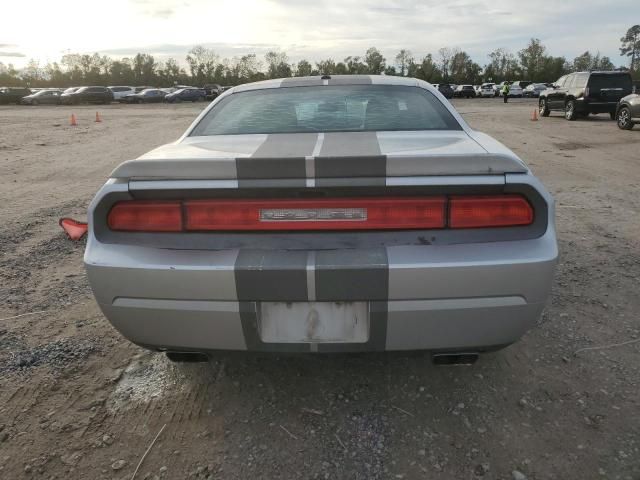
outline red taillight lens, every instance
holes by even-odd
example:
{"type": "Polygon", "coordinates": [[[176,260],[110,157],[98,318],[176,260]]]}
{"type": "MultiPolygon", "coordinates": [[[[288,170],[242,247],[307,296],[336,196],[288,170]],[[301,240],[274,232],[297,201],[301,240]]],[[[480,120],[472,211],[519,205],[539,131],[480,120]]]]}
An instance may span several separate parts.
{"type": "Polygon", "coordinates": [[[108,225],[111,230],[124,231],[171,232],[177,232],[182,230],[182,210],[181,203],[177,201],[137,201],[125,201],[117,203],[110,211],[108,217],[108,225]]]}
{"type": "Polygon", "coordinates": [[[498,196],[469,196],[451,197],[449,205],[449,227],[454,228],[474,228],[530,225],[533,221],[533,209],[526,199],[518,195],[502,195],[498,196]]]}
{"type": "Polygon", "coordinates": [[[185,229],[193,231],[204,230],[279,230],[283,231],[304,230],[418,229],[427,228],[443,228],[445,224],[445,207],[446,199],[442,197],[417,198],[413,197],[388,197],[384,198],[365,198],[355,199],[349,198],[288,200],[198,200],[185,202],[185,229]]]}
{"type": "Polygon", "coordinates": [[[493,196],[377,197],[316,199],[222,199],[171,201],[125,201],[117,203],[109,212],[108,225],[111,230],[120,231],[171,232],[190,231],[308,231],[331,230],[394,230],[497,227],[530,225],[535,215],[531,206],[525,198],[518,195],[497,195],[493,196]]]}

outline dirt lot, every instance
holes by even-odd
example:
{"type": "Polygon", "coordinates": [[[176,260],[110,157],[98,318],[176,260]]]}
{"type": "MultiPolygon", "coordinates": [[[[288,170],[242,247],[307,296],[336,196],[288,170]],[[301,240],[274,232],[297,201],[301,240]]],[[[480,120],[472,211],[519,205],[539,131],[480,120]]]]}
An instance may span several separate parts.
{"type": "Polygon", "coordinates": [[[102,317],[90,293],[82,265],[83,245],[66,241],[56,223],[62,214],[83,218],[89,199],[117,164],[178,137],[204,105],[100,107],[103,123],[93,123],[96,107],[0,107],[0,405],[0,479],[41,478],[128,479],[159,430],[167,424],[135,478],[198,479],[294,478],[565,479],[640,479],[640,343],[575,352],[580,349],[618,344],[640,338],[640,152],[640,129],[622,133],[605,115],[571,123],[556,115],[534,123],[529,120],[534,103],[517,99],[504,106],[499,99],[457,100],[455,104],[472,126],[497,137],[527,161],[556,197],[561,259],[550,304],[538,327],[509,349],[485,356],[472,368],[435,368],[424,355],[375,355],[328,357],[282,357],[218,356],[208,364],[176,366],[123,340],[102,317]],[[72,110],[78,115],[79,127],[67,126],[72,110]]]}

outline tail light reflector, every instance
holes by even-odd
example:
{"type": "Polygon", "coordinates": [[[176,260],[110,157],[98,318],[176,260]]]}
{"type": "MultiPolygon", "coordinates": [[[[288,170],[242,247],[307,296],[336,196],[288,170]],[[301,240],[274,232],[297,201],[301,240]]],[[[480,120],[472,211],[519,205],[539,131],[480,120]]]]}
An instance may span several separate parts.
{"type": "Polygon", "coordinates": [[[108,225],[111,230],[122,231],[170,232],[177,232],[182,231],[182,209],[180,201],[134,201],[123,201],[114,205],[108,215],[108,225]]]}
{"type": "Polygon", "coordinates": [[[451,197],[449,204],[449,227],[454,228],[474,228],[530,225],[533,221],[533,209],[526,199],[518,195],[502,195],[498,196],[467,196],[451,197]]]}
{"type": "Polygon", "coordinates": [[[445,224],[445,197],[386,197],[384,198],[348,198],[285,200],[197,200],[185,202],[185,229],[191,231],[224,230],[279,230],[283,231],[314,230],[357,230],[443,228],[445,224]]]}

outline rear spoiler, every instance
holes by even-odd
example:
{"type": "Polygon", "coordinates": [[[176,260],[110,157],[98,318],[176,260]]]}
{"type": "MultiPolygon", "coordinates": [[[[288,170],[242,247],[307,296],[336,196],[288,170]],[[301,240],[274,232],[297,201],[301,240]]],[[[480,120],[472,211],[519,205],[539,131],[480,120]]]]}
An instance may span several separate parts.
{"type": "Polygon", "coordinates": [[[296,179],[320,181],[331,178],[387,178],[420,176],[491,175],[502,175],[510,173],[527,173],[528,169],[516,156],[505,153],[475,153],[473,154],[391,155],[353,157],[316,157],[311,160],[312,164],[309,169],[309,159],[301,158],[225,158],[207,159],[187,158],[137,159],[124,162],[111,173],[110,177],[115,179],[156,180],[259,180],[296,179]]]}

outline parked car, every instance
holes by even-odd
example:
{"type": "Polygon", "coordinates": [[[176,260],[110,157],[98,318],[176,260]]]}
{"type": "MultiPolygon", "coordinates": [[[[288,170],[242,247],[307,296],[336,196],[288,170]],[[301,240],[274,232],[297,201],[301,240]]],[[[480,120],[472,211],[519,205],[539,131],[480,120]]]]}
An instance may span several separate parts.
{"type": "Polygon", "coordinates": [[[509,85],[509,92],[508,96],[511,97],[518,98],[522,98],[523,96],[523,91],[522,87],[515,82],[509,85]]]}
{"type": "Polygon", "coordinates": [[[61,103],[66,105],[85,103],[94,103],[109,104],[113,99],[113,94],[107,87],[93,86],[81,87],[70,93],[63,93],[61,96],[61,103]]]}
{"type": "Polygon", "coordinates": [[[27,96],[32,94],[31,90],[27,88],[19,87],[4,87],[0,89],[0,104],[9,104],[13,103],[17,104],[21,103],[21,99],[27,96]]]}
{"type": "Polygon", "coordinates": [[[69,94],[74,92],[81,88],[82,87],[69,87],[62,91],[62,94],[69,94]]]}
{"type": "Polygon", "coordinates": [[[135,91],[135,87],[127,86],[111,86],[107,88],[113,93],[113,98],[115,101],[119,101],[128,95],[136,93],[135,91]]]}
{"type": "Polygon", "coordinates": [[[449,99],[453,98],[454,94],[454,91],[449,84],[434,84],[436,85],[432,85],[446,98],[449,99]]]}
{"type": "Polygon", "coordinates": [[[478,96],[482,98],[493,97],[494,95],[494,83],[484,83],[479,87],[478,92],[478,96]]]}
{"type": "Polygon", "coordinates": [[[28,105],[51,104],[56,105],[60,104],[60,100],[62,92],[60,90],[48,89],[44,89],[30,95],[26,96],[21,99],[21,103],[28,105]]]}
{"type": "Polygon", "coordinates": [[[184,88],[176,91],[165,96],[164,100],[169,103],[188,101],[194,102],[199,101],[204,101],[206,96],[204,90],[200,89],[192,88],[184,88]]]}
{"type": "Polygon", "coordinates": [[[206,84],[202,89],[204,90],[205,94],[205,98],[208,100],[213,100],[223,92],[223,90],[221,86],[217,84],[206,84]]]}
{"type": "Polygon", "coordinates": [[[138,86],[134,87],[134,92],[132,93],[139,93],[144,90],[151,89],[152,89],[156,87],[148,86],[138,86]]]}
{"type": "Polygon", "coordinates": [[[493,138],[473,130],[430,84],[410,77],[325,76],[329,89],[313,77],[269,80],[236,87],[210,104],[180,139],[117,167],[89,205],[88,237],[84,259],[91,288],[106,318],[129,340],[179,360],[214,350],[241,350],[283,352],[332,352],[400,350],[437,350],[441,358],[457,362],[462,351],[470,356],[509,345],[537,323],[551,289],[558,252],[555,232],[553,199],[521,159],[493,138]]]}
{"type": "Polygon", "coordinates": [[[616,111],[616,120],[619,128],[625,130],[631,130],[634,126],[636,124],[640,123],[640,94],[631,94],[621,99],[618,104],[616,111]]]}
{"type": "Polygon", "coordinates": [[[585,117],[592,113],[608,113],[612,119],[616,119],[616,112],[619,100],[632,93],[632,80],[629,72],[617,71],[596,71],[592,72],[578,72],[563,76],[555,83],[553,87],[540,93],[539,102],[539,111],[541,116],[549,116],[551,111],[564,111],[565,118],[572,121],[580,117],[585,117]]]}
{"type": "Polygon", "coordinates": [[[473,86],[471,85],[458,85],[454,92],[454,97],[461,98],[475,98],[476,94],[476,92],[473,86]]]}
{"type": "Polygon", "coordinates": [[[159,103],[163,101],[167,94],[163,91],[159,89],[145,89],[138,93],[133,94],[129,94],[123,97],[122,101],[126,103],[159,103]]]}
{"type": "Polygon", "coordinates": [[[520,87],[520,89],[524,90],[527,87],[533,83],[534,82],[528,81],[514,81],[511,85],[511,86],[515,86],[513,85],[520,87]]]}
{"type": "Polygon", "coordinates": [[[541,92],[542,92],[548,88],[546,84],[540,83],[533,83],[525,87],[523,91],[523,96],[530,98],[538,98],[541,92]]]}

